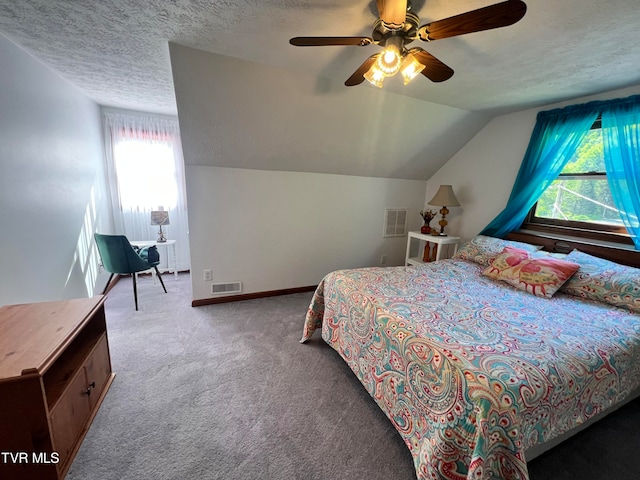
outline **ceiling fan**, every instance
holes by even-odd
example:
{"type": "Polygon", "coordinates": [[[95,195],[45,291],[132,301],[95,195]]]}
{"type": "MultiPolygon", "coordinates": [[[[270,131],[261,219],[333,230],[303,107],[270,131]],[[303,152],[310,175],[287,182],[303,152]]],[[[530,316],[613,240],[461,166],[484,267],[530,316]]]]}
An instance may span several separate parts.
{"type": "Polygon", "coordinates": [[[384,79],[400,72],[406,85],[420,73],[435,83],[450,79],[454,72],[451,68],[420,47],[407,49],[407,45],[418,39],[427,42],[511,25],[519,21],[526,12],[526,4],[520,0],[509,0],[444,19],[420,25],[419,17],[411,11],[410,0],[376,0],[379,16],[374,25],[371,37],[295,37],[290,39],[290,44],[297,46],[366,46],[373,44],[383,46],[383,51],[370,56],[345,82],[346,86],[360,85],[365,79],[376,86],[382,87],[384,79]]]}

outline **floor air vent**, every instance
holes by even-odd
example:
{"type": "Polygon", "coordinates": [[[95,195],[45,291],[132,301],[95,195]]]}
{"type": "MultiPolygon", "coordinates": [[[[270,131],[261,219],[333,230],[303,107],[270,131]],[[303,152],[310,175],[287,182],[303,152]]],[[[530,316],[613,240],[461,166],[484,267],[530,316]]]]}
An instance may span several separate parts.
{"type": "Polygon", "coordinates": [[[211,284],[211,293],[215,295],[223,295],[235,293],[242,293],[242,286],[241,282],[231,282],[229,283],[215,283],[211,284]]]}

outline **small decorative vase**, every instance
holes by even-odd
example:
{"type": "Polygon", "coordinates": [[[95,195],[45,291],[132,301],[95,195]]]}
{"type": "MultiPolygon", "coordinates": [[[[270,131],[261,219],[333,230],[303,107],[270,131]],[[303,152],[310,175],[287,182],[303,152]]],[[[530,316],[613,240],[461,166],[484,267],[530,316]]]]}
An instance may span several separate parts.
{"type": "Polygon", "coordinates": [[[423,262],[425,262],[426,263],[431,261],[431,250],[428,240],[425,244],[423,255],[423,262]]]}
{"type": "Polygon", "coordinates": [[[427,234],[431,233],[431,228],[429,224],[425,224],[421,227],[420,232],[423,234],[427,234]]]}

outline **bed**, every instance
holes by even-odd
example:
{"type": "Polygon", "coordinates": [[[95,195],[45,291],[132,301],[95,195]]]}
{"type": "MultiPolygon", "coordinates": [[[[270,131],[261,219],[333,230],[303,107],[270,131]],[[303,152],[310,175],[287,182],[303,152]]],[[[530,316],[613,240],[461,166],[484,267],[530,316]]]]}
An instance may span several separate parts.
{"type": "Polygon", "coordinates": [[[404,439],[412,455],[418,479],[527,479],[527,452],[577,428],[633,396],[640,385],[640,269],[604,264],[605,277],[599,276],[600,260],[576,251],[558,262],[575,263],[578,267],[552,292],[504,282],[504,278],[487,276],[502,263],[513,263],[512,255],[529,258],[524,263],[548,262],[534,246],[479,236],[463,247],[454,258],[420,266],[342,270],[328,274],[317,287],[306,315],[302,343],[320,328],[323,339],[343,358],[404,439]]]}

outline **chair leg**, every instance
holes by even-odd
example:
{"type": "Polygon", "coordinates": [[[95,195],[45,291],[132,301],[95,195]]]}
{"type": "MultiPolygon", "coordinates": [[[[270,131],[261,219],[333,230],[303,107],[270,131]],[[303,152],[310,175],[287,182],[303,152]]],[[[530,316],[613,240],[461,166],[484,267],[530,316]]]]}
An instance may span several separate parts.
{"type": "Polygon", "coordinates": [[[167,291],[163,281],[162,278],[161,274],[158,269],[157,266],[154,266],[155,271],[158,277],[163,288],[165,293],[167,293],[167,291]]]}
{"type": "Polygon", "coordinates": [[[105,295],[115,274],[116,273],[111,273],[111,274],[107,283],[103,290],[102,295],[105,295]]]}
{"type": "Polygon", "coordinates": [[[137,273],[132,273],[133,279],[133,286],[134,296],[135,306],[135,310],[138,311],[137,289],[136,274],[137,273]]]}

